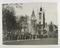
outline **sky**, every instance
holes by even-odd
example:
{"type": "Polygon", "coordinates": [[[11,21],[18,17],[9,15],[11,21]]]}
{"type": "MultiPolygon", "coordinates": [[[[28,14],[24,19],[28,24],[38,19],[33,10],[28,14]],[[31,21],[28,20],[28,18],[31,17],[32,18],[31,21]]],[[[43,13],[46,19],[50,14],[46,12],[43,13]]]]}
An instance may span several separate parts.
{"type": "MultiPolygon", "coordinates": [[[[38,17],[38,15],[40,7],[42,7],[44,12],[45,12],[45,19],[48,24],[52,21],[53,23],[57,25],[57,16],[58,18],[57,13],[57,4],[55,3],[43,2],[44,3],[39,2],[41,3],[27,3],[19,4],[20,7],[14,7],[15,11],[15,14],[18,18],[22,15],[26,15],[31,16],[33,9],[35,12],[36,17],[38,17]]],[[[18,5],[17,4],[17,6],[18,6],[18,5]]]]}

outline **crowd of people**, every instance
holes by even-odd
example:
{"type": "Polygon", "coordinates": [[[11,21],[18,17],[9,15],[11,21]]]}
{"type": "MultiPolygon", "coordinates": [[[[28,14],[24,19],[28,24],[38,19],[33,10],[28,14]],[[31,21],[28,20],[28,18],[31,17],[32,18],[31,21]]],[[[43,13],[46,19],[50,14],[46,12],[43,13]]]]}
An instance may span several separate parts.
{"type": "Polygon", "coordinates": [[[31,33],[27,32],[23,33],[19,32],[9,32],[7,33],[6,33],[3,39],[4,40],[24,40],[31,39],[35,39],[39,38],[37,39],[47,38],[48,37],[47,34],[44,38],[43,35],[32,35],[31,33]]]}

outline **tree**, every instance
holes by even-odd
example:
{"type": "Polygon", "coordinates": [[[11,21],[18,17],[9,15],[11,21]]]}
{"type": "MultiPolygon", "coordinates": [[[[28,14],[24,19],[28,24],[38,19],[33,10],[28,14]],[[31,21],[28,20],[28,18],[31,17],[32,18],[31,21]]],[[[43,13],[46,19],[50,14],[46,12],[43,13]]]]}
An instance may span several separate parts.
{"type": "Polygon", "coordinates": [[[53,26],[52,21],[49,27],[49,31],[52,32],[53,30],[53,26]]]}
{"type": "Polygon", "coordinates": [[[2,12],[3,18],[3,31],[6,27],[6,30],[10,32],[11,30],[15,30],[16,28],[16,24],[17,26],[15,16],[14,17],[14,12],[7,9],[8,8],[3,8],[2,12]]]}

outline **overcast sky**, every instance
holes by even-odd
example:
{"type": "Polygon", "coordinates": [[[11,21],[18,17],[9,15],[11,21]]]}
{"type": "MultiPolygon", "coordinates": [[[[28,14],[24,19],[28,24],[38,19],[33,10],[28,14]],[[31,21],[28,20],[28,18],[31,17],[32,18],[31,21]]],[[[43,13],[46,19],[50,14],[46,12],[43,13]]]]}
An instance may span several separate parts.
{"type": "Polygon", "coordinates": [[[16,15],[15,13],[15,15],[19,17],[21,15],[23,15],[28,14],[26,15],[31,16],[32,12],[33,9],[35,12],[36,17],[38,13],[41,6],[42,6],[44,11],[45,11],[45,15],[46,21],[48,24],[52,21],[53,23],[57,25],[57,4],[55,3],[24,3],[21,5],[22,7],[23,8],[19,7],[15,8],[16,15]]]}

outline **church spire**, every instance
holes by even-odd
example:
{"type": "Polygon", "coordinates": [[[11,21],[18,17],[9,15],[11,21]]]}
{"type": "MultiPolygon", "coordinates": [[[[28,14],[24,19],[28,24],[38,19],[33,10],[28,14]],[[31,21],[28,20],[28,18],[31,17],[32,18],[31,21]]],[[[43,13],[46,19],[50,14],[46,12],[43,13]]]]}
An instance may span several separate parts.
{"type": "Polygon", "coordinates": [[[33,9],[32,14],[31,16],[35,16],[35,13],[33,9]]]}
{"type": "Polygon", "coordinates": [[[44,10],[42,8],[42,4],[41,2],[40,11],[44,10]]]}
{"type": "Polygon", "coordinates": [[[40,11],[42,11],[42,7],[40,7],[40,11]]]}

